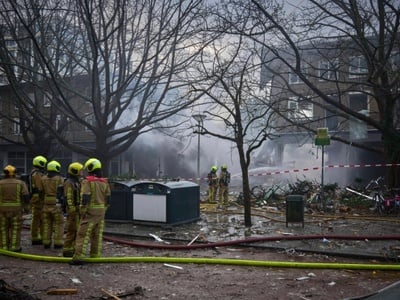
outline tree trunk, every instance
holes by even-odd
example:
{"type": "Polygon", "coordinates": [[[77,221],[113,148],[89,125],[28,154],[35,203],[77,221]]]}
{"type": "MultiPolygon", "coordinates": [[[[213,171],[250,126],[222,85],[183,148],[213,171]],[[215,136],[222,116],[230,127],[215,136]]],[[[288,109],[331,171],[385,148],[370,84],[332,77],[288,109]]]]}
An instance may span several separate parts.
{"type": "Polygon", "coordinates": [[[244,207],[244,219],[245,225],[246,227],[250,227],[252,226],[251,215],[251,204],[250,189],[248,173],[248,168],[245,159],[243,148],[238,147],[239,156],[242,175],[242,183],[244,207]]]}

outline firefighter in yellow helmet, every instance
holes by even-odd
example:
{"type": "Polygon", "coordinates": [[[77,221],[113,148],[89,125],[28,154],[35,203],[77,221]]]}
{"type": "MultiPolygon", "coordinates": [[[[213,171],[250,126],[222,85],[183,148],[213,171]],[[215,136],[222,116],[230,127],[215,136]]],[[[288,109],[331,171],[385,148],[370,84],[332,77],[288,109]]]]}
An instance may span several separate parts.
{"type": "Polygon", "coordinates": [[[79,224],[79,212],[80,194],[81,176],[81,172],[83,168],[82,164],[78,162],[72,162],[68,167],[67,173],[67,178],[64,183],[63,190],[63,208],[65,205],[65,212],[67,213],[65,231],[66,233],[64,241],[63,256],[66,257],[72,257],[74,253],[76,236],[79,224]]]}
{"type": "Polygon", "coordinates": [[[95,258],[100,257],[102,253],[102,245],[104,225],[104,221],[106,210],[109,204],[109,199],[111,194],[109,184],[106,178],[102,178],[102,166],[100,161],[95,158],[90,158],[84,165],[84,169],[88,172],[88,176],[82,181],[81,186],[80,222],[75,243],[75,250],[71,264],[74,265],[80,265],[84,263],[83,259],[86,255],[88,244],[90,241],[90,257],[95,258]]]}
{"type": "Polygon", "coordinates": [[[229,194],[230,173],[230,171],[229,173],[227,167],[225,164],[221,166],[221,170],[219,176],[219,181],[219,206],[222,208],[227,207],[229,204],[228,194],[229,194]]]}
{"type": "Polygon", "coordinates": [[[43,176],[41,182],[41,189],[43,192],[44,204],[42,213],[43,231],[42,243],[46,249],[51,247],[52,242],[55,249],[59,249],[63,247],[64,225],[64,218],[61,205],[60,187],[63,186],[64,178],[60,175],[61,167],[60,163],[54,160],[47,163],[47,175],[43,176]]]}
{"type": "Polygon", "coordinates": [[[23,204],[29,203],[29,194],[27,186],[24,181],[15,178],[16,172],[16,168],[11,165],[7,165],[3,170],[4,178],[0,180],[0,249],[18,252],[21,252],[21,233],[23,218],[22,220],[23,208],[23,204]]]}
{"type": "Polygon", "coordinates": [[[29,191],[31,195],[30,202],[32,216],[30,229],[31,233],[31,237],[32,245],[42,245],[42,229],[43,231],[42,222],[43,196],[42,191],[38,189],[41,187],[41,179],[45,174],[45,168],[47,163],[47,159],[43,156],[40,155],[33,158],[32,164],[33,166],[32,170],[30,174],[30,180],[29,191]]]}
{"type": "Polygon", "coordinates": [[[209,186],[208,193],[208,197],[207,202],[210,203],[216,203],[216,198],[218,186],[218,178],[217,173],[216,173],[218,169],[216,165],[212,166],[210,172],[208,173],[207,180],[209,186]]]}

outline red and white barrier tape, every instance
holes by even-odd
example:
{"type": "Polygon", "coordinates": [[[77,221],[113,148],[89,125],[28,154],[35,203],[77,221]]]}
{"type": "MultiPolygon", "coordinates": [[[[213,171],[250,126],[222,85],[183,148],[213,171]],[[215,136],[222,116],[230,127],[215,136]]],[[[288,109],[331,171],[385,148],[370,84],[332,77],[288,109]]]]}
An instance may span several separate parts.
{"type": "MultiPolygon", "coordinates": [[[[325,168],[355,168],[374,167],[387,167],[400,166],[400,164],[341,164],[337,165],[326,165],[325,168]]],[[[269,172],[254,174],[249,174],[249,176],[265,176],[281,174],[295,173],[311,171],[318,170],[322,168],[323,167],[315,167],[311,168],[295,169],[289,170],[285,170],[279,171],[269,172]]]]}
{"type": "MultiPolygon", "coordinates": [[[[320,170],[322,166],[318,166],[316,167],[299,169],[285,170],[275,171],[271,172],[255,173],[250,173],[249,176],[250,177],[266,176],[283,174],[296,173],[320,170]]],[[[379,167],[391,167],[400,166],[400,164],[388,164],[382,163],[384,164],[345,164],[331,165],[327,165],[323,168],[358,168],[379,167]]],[[[201,178],[188,178],[186,179],[180,178],[180,180],[195,181],[202,181],[207,180],[206,176],[201,178]]],[[[153,181],[158,181],[161,179],[144,179],[142,180],[153,181]]],[[[231,176],[234,177],[241,177],[241,175],[237,175],[235,176],[231,176]]]]}

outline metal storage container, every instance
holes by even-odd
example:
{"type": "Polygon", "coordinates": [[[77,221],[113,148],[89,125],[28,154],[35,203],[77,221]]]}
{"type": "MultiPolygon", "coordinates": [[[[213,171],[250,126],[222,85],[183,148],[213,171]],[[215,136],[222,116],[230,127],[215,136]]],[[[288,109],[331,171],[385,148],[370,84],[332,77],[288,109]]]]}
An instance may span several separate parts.
{"type": "Polygon", "coordinates": [[[110,205],[106,212],[105,218],[108,220],[112,220],[131,221],[133,218],[133,205],[132,198],[133,200],[132,188],[137,181],[110,181],[111,194],[110,205]]]}
{"type": "Polygon", "coordinates": [[[200,189],[199,185],[190,181],[174,181],[164,182],[142,181],[115,181],[110,183],[111,195],[110,206],[107,211],[105,216],[107,220],[129,221],[162,224],[169,224],[173,225],[187,223],[200,219],[200,189]]]}
{"type": "Polygon", "coordinates": [[[168,182],[142,182],[136,183],[133,187],[133,220],[135,221],[168,224],[177,224],[188,223],[199,219],[200,215],[200,189],[198,184],[188,181],[172,181],[168,182]]]}

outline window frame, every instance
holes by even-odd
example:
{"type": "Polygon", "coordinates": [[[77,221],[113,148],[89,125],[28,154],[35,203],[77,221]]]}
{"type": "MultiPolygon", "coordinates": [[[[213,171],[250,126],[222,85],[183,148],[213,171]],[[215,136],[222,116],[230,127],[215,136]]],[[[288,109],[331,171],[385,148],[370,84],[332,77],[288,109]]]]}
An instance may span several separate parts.
{"type": "Polygon", "coordinates": [[[287,105],[288,112],[287,116],[292,119],[296,121],[312,121],[314,118],[314,104],[310,101],[306,99],[311,99],[311,97],[310,96],[304,97],[296,96],[292,96],[294,97],[289,97],[287,105]],[[300,105],[300,104],[304,104],[303,103],[307,103],[308,106],[311,106],[307,110],[300,105]],[[294,107],[291,107],[291,104],[295,104],[294,107]],[[307,111],[312,113],[311,114],[307,113],[307,111]]]}
{"type": "MultiPolygon", "coordinates": [[[[87,123],[93,126],[94,124],[94,115],[91,113],[86,113],[84,117],[84,118],[86,122],[87,123]]],[[[90,132],[91,130],[86,126],[85,125],[84,131],[86,132],[90,132]]]]}
{"type": "Polygon", "coordinates": [[[329,80],[333,80],[337,79],[338,75],[338,72],[337,67],[339,63],[339,59],[335,58],[334,61],[326,60],[328,59],[320,60],[318,63],[318,73],[319,81],[329,80]],[[323,68],[321,65],[323,64],[327,66],[323,68]]]}
{"type": "Polygon", "coordinates": [[[349,61],[349,70],[348,68],[349,74],[349,78],[356,78],[361,77],[367,75],[368,71],[367,63],[365,58],[363,56],[359,55],[357,56],[350,56],[349,61]]]}
{"type": "Polygon", "coordinates": [[[12,131],[13,135],[18,135],[19,137],[22,133],[21,132],[21,126],[19,117],[14,117],[12,123],[12,131]]]}

